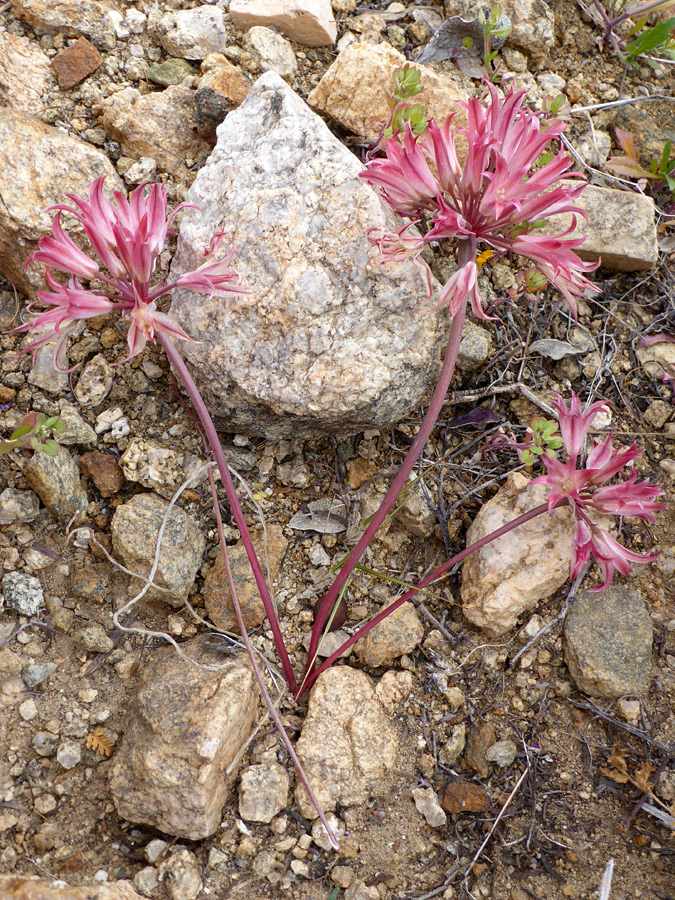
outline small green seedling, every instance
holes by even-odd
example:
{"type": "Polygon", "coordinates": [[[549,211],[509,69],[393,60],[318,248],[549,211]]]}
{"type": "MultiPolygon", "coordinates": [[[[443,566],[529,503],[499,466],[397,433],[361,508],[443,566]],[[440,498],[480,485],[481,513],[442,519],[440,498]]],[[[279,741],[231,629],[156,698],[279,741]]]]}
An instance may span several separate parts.
{"type": "Polygon", "coordinates": [[[494,81],[498,71],[494,65],[494,61],[498,53],[498,49],[492,49],[493,38],[502,43],[508,37],[512,30],[511,24],[502,24],[502,9],[496,4],[486,16],[483,10],[478,11],[478,22],[483,26],[483,44],[484,50],[483,63],[488,76],[494,81]]]}
{"type": "Polygon", "coordinates": [[[557,450],[561,448],[563,443],[562,437],[558,431],[558,423],[554,420],[550,420],[535,415],[528,428],[525,440],[525,449],[519,451],[520,462],[529,467],[533,465],[535,457],[544,455],[554,458],[557,450]]]}
{"type": "Polygon", "coordinates": [[[390,111],[390,119],[383,132],[383,137],[388,140],[401,128],[409,123],[415,135],[419,136],[423,135],[428,124],[424,108],[421,104],[408,104],[408,100],[422,92],[424,88],[420,81],[421,74],[420,70],[406,63],[403,67],[398,68],[392,73],[393,89],[385,91],[390,111]]]}
{"type": "Polygon", "coordinates": [[[58,416],[50,417],[31,411],[24,418],[9,438],[0,442],[0,456],[18,448],[29,449],[51,456],[57,455],[59,448],[58,437],[65,433],[67,425],[58,416]]]}

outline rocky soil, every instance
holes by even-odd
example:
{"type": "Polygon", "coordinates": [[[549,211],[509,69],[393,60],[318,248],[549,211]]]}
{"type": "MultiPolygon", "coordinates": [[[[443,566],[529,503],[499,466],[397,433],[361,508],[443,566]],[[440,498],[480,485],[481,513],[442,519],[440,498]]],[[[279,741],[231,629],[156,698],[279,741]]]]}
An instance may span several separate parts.
{"type": "MultiPolygon", "coordinates": [[[[667,506],[652,528],[624,519],[620,538],[637,553],[662,548],[660,559],[597,596],[598,570],[572,589],[569,583],[570,522],[564,511],[479,556],[373,630],[296,705],[283,693],[274,647],[235,527],[225,522],[239,597],[282,717],[341,844],[335,853],[262,706],[236,631],[205,474],[199,474],[170,509],[171,498],[204,461],[204,448],[162,353],[153,347],[126,364],[123,322],[95,319],[67,343],[68,375],[55,369],[49,352],[21,357],[22,336],[10,333],[43,283],[40,267],[24,265],[52,220],[43,210],[106,174],[108,189],[128,190],[150,178],[165,182],[173,205],[197,192],[205,212],[186,211],[176,266],[186,265],[226,214],[240,255],[238,268],[264,307],[243,299],[209,313],[178,296],[175,313],[209,336],[192,361],[218,418],[228,459],[253,490],[244,507],[273,586],[282,629],[297,671],[305,664],[314,602],[379,500],[418,427],[447,325],[444,315],[422,316],[422,285],[412,273],[370,272],[365,231],[371,215],[388,216],[365,191],[330,196],[330,173],[351,173],[387,113],[382,91],[395,67],[418,56],[447,15],[476,16],[476,3],[253,2],[249,0],[11,0],[0,7],[0,435],[6,437],[29,409],[61,417],[68,426],[57,457],[17,450],[0,458],[0,897],[4,900],[197,900],[201,898],[368,900],[485,897],[512,900],[595,897],[612,862],[612,899],[675,897],[675,590],[675,413],[663,375],[675,362],[671,343],[638,347],[642,334],[674,333],[672,195],[657,183],[653,203],[604,169],[618,127],[632,132],[646,164],[673,138],[671,68],[625,67],[595,42],[601,32],[572,0],[504,0],[514,28],[496,60],[503,78],[527,89],[534,107],[563,92],[572,107],[567,135],[578,165],[590,177],[586,253],[604,263],[593,276],[603,293],[581,304],[577,323],[553,296],[533,307],[498,305],[493,324],[467,325],[458,374],[416,476],[351,584],[343,636],[464,545],[467,538],[540,501],[506,453],[479,451],[498,424],[520,436],[551,390],[609,400],[616,443],[643,445],[639,475],[663,482],[667,506]],[[152,562],[160,524],[166,532],[152,588],[133,604],[152,562]],[[330,214],[312,230],[303,219],[309,194],[330,214]],[[283,181],[292,154],[296,181],[283,181]]],[[[448,60],[424,64],[426,109],[440,118],[482,87],[448,60]]],[[[482,267],[483,291],[493,301],[513,285],[516,261],[501,259],[482,267]]],[[[451,251],[436,250],[428,260],[441,282],[453,270],[451,251]]]]}

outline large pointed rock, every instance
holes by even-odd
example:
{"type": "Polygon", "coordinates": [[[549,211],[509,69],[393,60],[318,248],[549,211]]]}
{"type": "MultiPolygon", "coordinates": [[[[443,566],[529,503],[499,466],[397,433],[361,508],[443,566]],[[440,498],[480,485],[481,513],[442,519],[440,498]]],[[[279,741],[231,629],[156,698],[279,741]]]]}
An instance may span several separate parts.
{"type": "Polygon", "coordinates": [[[236,249],[235,264],[249,293],[221,299],[177,291],[171,310],[187,332],[202,343],[180,346],[204,396],[226,430],[263,434],[271,438],[355,432],[366,427],[382,427],[400,420],[419,403],[436,373],[446,330],[445,314],[427,314],[434,304],[426,301],[418,269],[412,262],[384,265],[368,235],[370,229],[394,230],[401,224],[359,175],[362,165],[276,73],[268,72],[256,82],[244,103],[218,127],[218,144],[185,198],[202,209],[185,211],[172,276],[200,265],[213,234],[224,229],[236,249]]]}

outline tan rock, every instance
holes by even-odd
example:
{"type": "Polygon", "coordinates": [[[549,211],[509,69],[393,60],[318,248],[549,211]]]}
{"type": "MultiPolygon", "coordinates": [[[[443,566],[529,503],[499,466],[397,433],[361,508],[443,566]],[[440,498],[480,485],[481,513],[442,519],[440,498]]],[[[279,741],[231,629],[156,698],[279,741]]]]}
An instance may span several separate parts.
{"type": "Polygon", "coordinates": [[[672,373],[675,366],[675,343],[666,341],[659,341],[650,346],[638,347],[636,354],[642,366],[648,375],[652,376],[659,375],[667,369],[672,373]]]}
{"type": "MultiPolygon", "coordinates": [[[[239,601],[246,626],[251,629],[262,623],[265,618],[265,610],[251,570],[243,543],[240,541],[233,547],[228,548],[228,554],[239,601]]],[[[216,561],[204,580],[203,594],[208,615],[219,630],[239,632],[239,628],[226,578],[222,555],[219,551],[216,561]]],[[[274,581],[288,545],[280,525],[270,525],[267,529],[267,542],[261,530],[252,534],[252,539],[264,572],[274,581]]]]}
{"type": "Polygon", "coordinates": [[[86,38],[82,37],[73,44],[65,48],[53,59],[52,63],[60,87],[67,90],[77,84],[98,68],[103,63],[103,58],[97,49],[86,38]]]}
{"type": "MultiPolygon", "coordinates": [[[[575,203],[587,213],[588,221],[578,215],[573,237],[585,236],[585,243],[576,251],[580,258],[587,261],[600,261],[603,267],[618,271],[641,271],[651,268],[656,264],[658,253],[654,203],[650,198],[638,193],[588,185],[575,203]]],[[[542,232],[552,234],[564,231],[572,224],[572,213],[563,213],[549,218],[542,232]]]]}
{"type": "MultiPolygon", "coordinates": [[[[391,84],[392,73],[407,62],[405,57],[386,43],[378,44],[357,43],[343,50],[308,97],[309,105],[334,119],[351,132],[369,141],[376,140],[390,115],[384,89],[391,84]]],[[[459,127],[467,127],[466,110],[458,104],[468,100],[468,94],[461,82],[420,65],[421,79],[425,89],[414,99],[424,105],[427,115],[443,122],[450,113],[455,113],[455,121],[459,127]]],[[[467,142],[460,136],[457,142],[458,158],[463,162],[466,158],[467,142]]]]}
{"type": "Polygon", "coordinates": [[[200,135],[206,139],[215,139],[215,128],[224,120],[226,114],[244,101],[251,87],[251,83],[243,71],[229,62],[222,54],[211,54],[210,57],[221,57],[222,63],[207,69],[201,79],[195,95],[196,117],[200,135]]]}
{"type": "Polygon", "coordinates": [[[0,896],[5,900],[144,900],[133,888],[130,881],[120,881],[103,884],[92,884],[87,886],[73,887],[60,880],[38,878],[38,877],[15,875],[0,875],[0,896]]]}
{"type": "Polygon", "coordinates": [[[53,79],[48,58],[38,46],[24,37],[13,35],[7,32],[0,32],[0,107],[8,107],[38,116],[44,112],[42,97],[45,91],[53,87],[53,79]]]}
{"type": "MultiPolygon", "coordinates": [[[[394,729],[376,695],[371,679],[360,671],[343,666],[326,670],[318,679],[310,695],[307,714],[296,749],[314,792],[325,811],[334,810],[338,801],[342,806],[362,805],[377,788],[377,782],[394,766],[397,756],[398,740],[394,729]]],[[[301,814],[309,818],[316,818],[316,812],[303,786],[298,784],[295,797],[301,814]]]]}
{"type": "MultiPolygon", "coordinates": [[[[150,662],[142,671],[130,702],[124,739],[109,773],[110,787],[118,814],[129,821],[145,824],[177,837],[200,840],[214,834],[220,823],[221,813],[237,771],[226,772],[248,738],[257,710],[257,694],[253,674],[246,656],[240,656],[217,671],[203,671],[177,655],[173,646],[154,652],[150,662]]],[[[202,666],[223,666],[224,656],[210,649],[198,637],[182,645],[182,651],[202,666]]]]}
{"type": "Polygon", "coordinates": [[[10,0],[10,5],[15,16],[28,23],[38,34],[59,32],[67,37],[76,37],[83,35],[95,42],[109,48],[113,46],[115,38],[113,24],[106,14],[115,7],[106,0],[10,0]]]}
{"type": "MultiPolygon", "coordinates": [[[[465,617],[492,637],[500,636],[513,628],[522,612],[534,609],[540,600],[548,597],[568,579],[574,526],[573,516],[568,507],[555,510],[551,516],[544,513],[505,535],[468,557],[463,566],[461,593],[465,617]]],[[[523,513],[545,502],[548,492],[547,485],[531,485],[521,473],[512,473],[498,493],[482,507],[467,533],[467,546],[506,524],[523,513]]]]}
{"type": "Polygon", "coordinates": [[[337,36],[337,26],[334,18],[330,0],[232,0],[228,11],[236,28],[243,30],[256,26],[264,26],[278,29],[296,43],[311,47],[333,45],[337,36]]]}
{"type": "Polygon", "coordinates": [[[126,154],[132,158],[151,157],[156,160],[159,168],[174,175],[181,173],[189,166],[206,158],[210,149],[209,145],[198,136],[194,92],[189,88],[181,85],[167,87],[164,91],[143,95],[134,88],[125,88],[104,101],[95,108],[99,121],[109,136],[121,144],[126,154]]]}
{"type": "MultiPolygon", "coordinates": [[[[181,606],[194,582],[198,568],[201,563],[206,540],[195,520],[179,507],[175,506],[167,517],[157,569],[153,581],[157,587],[151,587],[145,595],[146,599],[161,599],[175,606],[181,606]]],[[[116,508],[111,524],[111,531],[114,553],[129,570],[141,576],[148,574],[153,564],[158,536],[168,510],[168,502],[154,494],[137,494],[126,503],[116,508]]],[[[130,589],[135,594],[142,586],[140,579],[134,579],[130,589]]]]}
{"type": "MultiPolygon", "coordinates": [[[[38,238],[51,234],[52,213],[44,212],[47,207],[68,202],[66,196],[69,192],[86,198],[91,181],[106,175],[106,193],[109,197],[114,189],[123,189],[123,185],[107,157],[96,148],[43,123],[23,112],[0,108],[0,258],[0,272],[20,291],[34,297],[35,290],[45,288],[44,266],[31,266],[25,271],[25,263],[36,249],[38,238]]],[[[83,247],[88,246],[80,227],[64,218],[63,225],[70,236],[83,247]]]]}
{"type": "Polygon", "coordinates": [[[373,668],[393,663],[395,659],[413,651],[421,641],[424,635],[424,630],[413,604],[406,602],[377,625],[355,644],[355,651],[360,660],[366,665],[373,668]]]}

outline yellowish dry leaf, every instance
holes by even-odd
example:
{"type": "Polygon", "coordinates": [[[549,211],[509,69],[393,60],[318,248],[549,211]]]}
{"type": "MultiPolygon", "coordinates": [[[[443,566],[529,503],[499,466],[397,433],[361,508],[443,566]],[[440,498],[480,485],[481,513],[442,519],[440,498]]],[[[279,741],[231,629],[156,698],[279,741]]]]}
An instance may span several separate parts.
{"type": "Polygon", "coordinates": [[[87,736],[85,744],[86,748],[91,749],[102,756],[109,757],[112,755],[115,745],[113,740],[108,735],[106,729],[102,727],[96,729],[87,736]]]}

